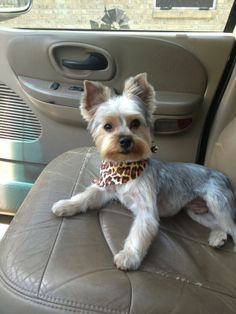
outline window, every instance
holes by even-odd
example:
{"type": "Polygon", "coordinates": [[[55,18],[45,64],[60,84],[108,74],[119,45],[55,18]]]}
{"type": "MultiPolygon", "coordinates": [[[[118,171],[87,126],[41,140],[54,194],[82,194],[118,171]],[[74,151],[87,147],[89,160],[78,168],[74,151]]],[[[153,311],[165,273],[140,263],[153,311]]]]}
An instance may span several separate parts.
{"type": "Polygon", "coordinates": [[[24,15],[7,21],[0,22],[0,26],[27,28],[54,29],[107,30],[140,30],[147,31],[151,30],[162,31],[223,31],[229,16],[234,0],[131,0],[34,0],[30,11],[24,15]]]}
{"type": "Polygon", "coordinates": [[[215,4],[216,0],[156,0],[156,8],[158,8],[161,10],[181,9],[198,9],[202,10],[215,9],[215,4]]]}

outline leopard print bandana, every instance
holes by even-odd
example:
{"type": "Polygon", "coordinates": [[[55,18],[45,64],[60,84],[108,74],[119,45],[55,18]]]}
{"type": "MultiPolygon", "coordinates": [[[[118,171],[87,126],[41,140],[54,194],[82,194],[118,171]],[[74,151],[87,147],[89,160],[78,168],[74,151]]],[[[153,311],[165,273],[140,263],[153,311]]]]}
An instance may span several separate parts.
{"type": "Polygon", "coordinates": [[[94,180],[94,184],[95,182],[99,187],[103,187],[107,186],[124,184],[131,180],[133,180],[139,176],[141,175],[147,164],[147,160],[142,160],[138,161],[126,162],[121,162],[117,163],[110,161],[102,161],[100,169],[100,174],[99,178],[94,180]]]}

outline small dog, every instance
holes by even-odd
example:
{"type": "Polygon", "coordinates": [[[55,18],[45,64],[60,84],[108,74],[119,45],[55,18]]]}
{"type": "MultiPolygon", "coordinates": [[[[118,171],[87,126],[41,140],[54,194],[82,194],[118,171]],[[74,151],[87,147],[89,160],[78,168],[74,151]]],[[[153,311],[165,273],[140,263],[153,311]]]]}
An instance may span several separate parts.
{"type": "Polygon", "coordinates": [[[125,241],[123,249],[114,256],[114,262],[119,269],[126,270],[134,270],[139,267],[153,239],[157,233],[159,225],[159,217],[176,215],[183,207],[192,219],[211,229],[209,240],[209,245],[213,247],[221,247],[227,239],[227,234],[231,235],[236,245],[236,226],[234,221],[236,209],[236,202],[229,180],[221,173],[196,164],[162,162],[150,158],[152,141],[151,136],[152,116],[155,106],[155,93],[153,87],[149,84],[145,73],[129,78],[125,83],[123,93],[119,96],[113,94],[111,89],[99,83],[87,81],[84,82],[84,94],[81,106],[81,114],[88,123],[88,127],[99,150],[103,161],[101,166],[99,179],[88,187],[84,192],[74,196],[70,199],[56,202],[51,209],[56,216],[69,216],[85,212],[89,209],[96,209],[100,208],[111,200],[118,200],[134,214],[134,220],[128,236],[125,241]]]}

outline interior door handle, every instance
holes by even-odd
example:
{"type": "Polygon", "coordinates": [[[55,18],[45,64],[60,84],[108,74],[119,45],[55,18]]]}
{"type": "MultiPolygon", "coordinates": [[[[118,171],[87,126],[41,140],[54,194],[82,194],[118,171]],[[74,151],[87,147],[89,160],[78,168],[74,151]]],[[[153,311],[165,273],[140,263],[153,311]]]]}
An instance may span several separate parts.
{"type": "Polygon", "coordinates": [[[73,60],[63,59],[62,62],[63,66],[74,70],[103,70],[107,68],[108,64],[108,62],[105,56],[99,53],[93,52],[85,59],[83,60],[73,60]]]}

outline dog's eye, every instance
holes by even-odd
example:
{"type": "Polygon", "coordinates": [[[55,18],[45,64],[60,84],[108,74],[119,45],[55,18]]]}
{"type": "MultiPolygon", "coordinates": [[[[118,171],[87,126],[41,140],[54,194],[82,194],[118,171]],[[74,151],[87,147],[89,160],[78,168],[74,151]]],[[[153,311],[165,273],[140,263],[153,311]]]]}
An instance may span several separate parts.
{"type": "Polygon", "coordinates": [[[111,131],[112,127],[113,126],[109,123],[108,123],[104,125],[104,129],[107,131],[111,131]]]}
{"type": "Polygon", "coordinates": [[[137,119],[135,119],[131,121],[130,127],[132,130],[132,128],[136,129],[140,126],[141,122],[137,119]]]}

